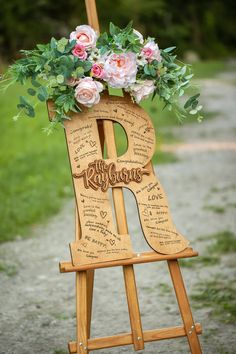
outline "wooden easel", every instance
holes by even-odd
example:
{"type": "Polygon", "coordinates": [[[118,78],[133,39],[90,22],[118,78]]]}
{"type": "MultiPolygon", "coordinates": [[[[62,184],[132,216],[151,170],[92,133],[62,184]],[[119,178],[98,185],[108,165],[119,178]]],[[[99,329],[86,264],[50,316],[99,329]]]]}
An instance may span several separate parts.
{"type": "MultiPolygon", "coordinates": [[[[95,263],[75,265],[71,262],[60,262],[60,270],[62,273],[69,272],[76,272],[76,304],[77,326],[76,342],[69,342],[69,353],[85,354],[93,350],[118,346],[133,344],[135,351],[144,349],[144,343],[147,342],[180,337],[187,337],[191,353],[196,354],[202,353],[198,337],[201,332],[201,328],[200,324],[194,323],[187,295],[178,262],[178,258],[184,258],[197,256],[199,254],[190,248],[188,248],[178,253],[165,255],[155,252],[148,252],[136,254],[129,258],[112,260],[95,263]],[[143,331],[141,321],[137,292],[133,265],[157,261],[167,261],[175,292],[183,322],[183,326],[143,331]],[[95,268],[96,269],[116,266],[122,266],[123,270],[131,327],[131,332],[107,337],[97,338],[90,338],[90,330],[92,306],[94,275],[95,268]]],[[[112,120],[103,120],[98,126],[100,142],[102,151],[106,143],[107,153],[107,158],[113,159],[117,156],[113,124],[112,120]]],[[[128,234],[128,230],[123,193],[121,187],[112,188],[112,193],[116,218],[118,234],[123,235],[128,234]]],[[[88,19],[89,24],[99,32],[99,26],[96,8],[95,0],[85,0],[88,19]]],[[[78,215],[80,210],[76,210],[76,241],[79,241],[81,237],[81,230],[80,221],[78,215]]],[[[152,163],[144,167],[153,173],[152,163]]]]}

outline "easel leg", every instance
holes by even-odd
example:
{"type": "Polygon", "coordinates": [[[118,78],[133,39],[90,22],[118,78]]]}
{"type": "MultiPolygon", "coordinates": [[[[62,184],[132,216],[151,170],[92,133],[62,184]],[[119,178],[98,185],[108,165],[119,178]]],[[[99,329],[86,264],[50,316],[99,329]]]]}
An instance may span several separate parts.
{"type": "Polygon", "coordinates": [[[183,280],[179,265],[177,260],[170,260],[172,261],[167,261],[172,280],[176,295],[177,300],[187,336],[190,349],[192,354],[201,354],[202,352],[198,336],[195,327],[188,299],[183,280]]]}
{"type": "Polygon", "coordinates": [[[135,350],[139,350],[144,349],[144,343],[142,327],[138,299],[135,278],[134,269],[132,265],[128,266],[124,266],[123,269],[124,277],[125,281],[126,293],[129,311],[130,320],[133,337],[134,348],[135,350]]]}
{"type": "Polygon", "coordinates": [[[91,322],[92,314],[92,305],[93,295],[94,277],[94,270],[89,270],[85,273],[87,273],[87,322],[87,335],[89,339],[90,337],[91,322]]]}
{"type": "Polygon", "coordinates": [[[87,296],[87,273],[86,271],[76,272],[76,304],[77,326],[77,354],[87,354],[88,352],[87,346],[88,338],[88,319],[87,296]]]}

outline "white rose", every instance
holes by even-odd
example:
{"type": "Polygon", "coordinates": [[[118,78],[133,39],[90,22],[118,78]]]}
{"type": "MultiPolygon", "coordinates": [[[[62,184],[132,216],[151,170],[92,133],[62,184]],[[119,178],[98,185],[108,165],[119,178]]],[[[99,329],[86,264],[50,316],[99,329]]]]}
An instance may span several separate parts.
{"type": "Polygon", "coordinates": [[[96,45],[97,35],[93,28],[91,26],[87,25],[80,25],[82,26],[77,26],[75,31],[71,32],[70,37],[70,41],[75,40],[76,40],[76,43],[85,47],[85,49],[90,49],[95,47],[96,45]]]}
{"type": "Polygon", "coordinates": [[[154,82],[151,80],[140,80],[136,83],[130,86],[131,92],[131,94],[134,98],[137,103],[138,103],[143,99],[147,98],[150,94],[154,92],[155,88],[154,82]]]}
{"type": "Polygon", "coordinates": [[[96,104],[100,101],[100,94],[99,94],[103,89],[103,85],[99,82],[94,80],[90,77],[86,77],[86,78],[80,80],[78,84],[75,89],[75,97],[77,101],[87,107],[91,107],[96,104]]]}
{"type": "Polygon", "coordinates": [[[109,55],[105,61],[104,67],[105,75],[104,80],[108,82],[111,87],[118,88],[125,88],[136,81],[137,67],[136,59],[136,55],[131,52],[127,52],[129,53],[113,54],[109,55]]]}
{"type": "Polygon", "coordinates": [[[140,32],[134,29],[133,28],[133,33],[138,37],[141,44],[143,44],[144,41],[143,36],[140,32]]]}

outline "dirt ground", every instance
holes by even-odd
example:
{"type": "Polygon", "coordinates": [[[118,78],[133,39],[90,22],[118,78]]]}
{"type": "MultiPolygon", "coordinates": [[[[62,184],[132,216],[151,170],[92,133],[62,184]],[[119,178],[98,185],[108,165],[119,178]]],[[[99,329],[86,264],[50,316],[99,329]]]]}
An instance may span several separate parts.
{"type": "MultiPolygon", "coordinates": [[[[189,239],[193,248],[199,251],[200,255],[216,258],[215,264],[205,264],[199,256],[193,264],[182,269],[187,291],[190,296],[194,319],[202,324],[203,330],[200,339],[204,354],[235,354],[236,338],[232,321],[228,320],[229,314],[221,308],[215,311],[217,305],[214,293],[209,293],[210,305],[195,299],[199,283],[209,287],[221,281],[234,286],[236,260],[235,253],[222,253],[215,256],[208,248],[215,241],[209,236],[223,231],[234,232],[236,224],[235,212],[236,168],[235,146],[236,126],[235,114],[236,75],[225,73],[214,79],[202,81],[202,94],[205,110],[215,113],[216,117],[203,122],[170,129],[184,144],[172,147],[178,156],[178,162],[166,165],[156,166],[157,173],[167,193],[174,221],[179,231],[189,239]]],[[[0,354],[66,354],[67,342],[75,339],[75,283],[73,274],[59,274],[58,261],[70,259],[68,244],[73,240],[74,226],[74,202],[69,200],[62,211],[45,225],[39,225],[28,239],[6,243],[0,246],[0,257],[9,267],[9,272],[0,272],[0,354]]],[[[162,263],[135,266],[143,328],[149,329],[182,324],[168,273],[167,264],[162,263]]],[[[92,328],[92,336],[101,336],[130,331],[122,271],[121,267],[96,271],[92,328]]],[[[135,203],[131,194],[128,191],[125,195],[130,232],[134,249],[138,251],[148,249],[140,230],[135,203]]],[[[183,338],[146,344],[143,353],[147,354],[166,353],[189,353],[187,340],[183,338]]],[[[97,351],[98,354],[115,353],[134,353],[133,347],[129,346],[97,351]]]]}

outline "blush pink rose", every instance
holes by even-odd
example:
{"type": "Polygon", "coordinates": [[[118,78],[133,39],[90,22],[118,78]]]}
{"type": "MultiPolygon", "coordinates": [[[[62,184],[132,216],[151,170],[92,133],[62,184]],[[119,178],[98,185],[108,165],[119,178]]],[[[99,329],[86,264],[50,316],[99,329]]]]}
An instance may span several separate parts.
{"type": "Polygon", "coordinates": [[[85,60],[87,57],[87,53],[84,46],[80,44],[76,44],[72,51],[73,55],[77,57],[82,60],[85,60]]]}
{"type": "Polygon", "coordinates": [[[79,82],[79,79],[71,77],[71,79],[70,77],[67,81],[67,85],[72,87],[76,86],[79,82]]]}
{"type": "Polygon", "coordinates": [[[105,75],[104,79],[108,82],[111,87],[118,88],[127,88],[128,86],[136,81],[137,68],[136,55],[131,52],[127,52],[129,53],[113,54],[109,55],[106,60],[104,66],[105,75]]]}
{"type": "Polygon", "coordinates": [[[87,107],[91,107],[96,104],[100,101],[100,94],[99,94],[103,89],[103,85],[99,82],[94,80],[90,77],[86,77],[86,78],[80,80],[78,84],[75,89],[75,97],[78,102],[87,107]]]}
{"type": "Polygon", "coordinates": [[[80,25],[82,26],[77,26],[75,31],[71,32],[70,37],[70,41],[75,40],[77,44],[84,46],[86,50],[89,49],[94,48],[96,45],[97,35],[93,28],[88,25],[80,25]]]}
{"type": "Polygon", "coordinates": [[[134,98],[137,103],[138,103],[143,99],[147,98],[148,96],[154,92],[155,88],[154,82],[151,80],[139,80],[138,82],[130,86],[131,92],[131,94],[134,98]]]}
{"type": "Polygon", "coordinates": [[[145,58],[150,62],[153,60],[161,61],[161,57],[159,48],[157,44],[152,40],[150,40],[150,41],[146,43],[142,50],[142,52],[145,58]]]}
{"type": "Polygon", "coordinates": [[[95,64],[97,63],[93,64],[92,68],[91,69],[92,76],[97,77],[95,78],[103,79],[105,74],[105,72],[103,68],[103,65],[99,64],[95,64]]]}

